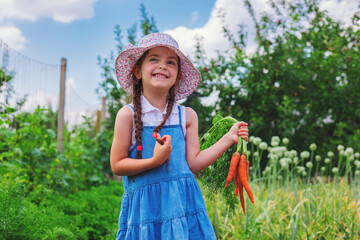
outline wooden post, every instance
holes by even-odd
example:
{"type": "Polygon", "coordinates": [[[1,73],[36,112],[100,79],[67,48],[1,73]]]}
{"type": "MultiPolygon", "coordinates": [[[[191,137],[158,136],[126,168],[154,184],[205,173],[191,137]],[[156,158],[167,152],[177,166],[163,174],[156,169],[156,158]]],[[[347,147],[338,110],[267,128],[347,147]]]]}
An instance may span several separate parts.
{"type": "Polygon", "coordinates": [[[58,145],[58,151],[63,154],[64,150],[64,118],[65,98],[65,89],[66,69],[66,59],[62,57],[61,62],[61,67],[60,86],[59,100],[58,117],[57,135],[58,145]]]}
{"type": "Polygon", "coordinates": [[[96,117],[97,115],[96,120],[95,133],[97,134],[99,132],[101,124],[101,111],[97,110],[96,113],[96,117]]]}
{"type": "Polygon", "coordinates": [[[106,96],[103,96],[102,98],[102,102],[101,117],[101,121],[102,123],[105,119],[106,117],[106,96]]]}

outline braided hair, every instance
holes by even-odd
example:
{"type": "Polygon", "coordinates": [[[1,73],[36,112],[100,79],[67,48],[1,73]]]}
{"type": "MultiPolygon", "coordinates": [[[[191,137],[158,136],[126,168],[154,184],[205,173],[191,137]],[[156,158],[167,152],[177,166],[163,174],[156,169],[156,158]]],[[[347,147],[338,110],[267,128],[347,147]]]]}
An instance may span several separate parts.
{"type": "MultiPolygon", "coordinates": [[[[141,98],[141,94],[143,90],[142,80],[137,78],[133,73],[133,98],[134,112],[135,132],[135,136],[136,142],[138,146],[142,146],[142,142],[141,135],[143,128],[143,122],[141,118],[142,114],[141,98]]],[[[159,133],[170,115],[173,107],[175,103],[175,94],[176,96],[175,88],[175,84],[170,88],[167,100],[168,102],[166,110],[166,114],[163,120],[159,125],[155,127],[154,132],[159,133]]],[[[136,65],[140,69],[143,62],[148,52],[145,52],[142,56],[138,61],[136,65]]],[[[137,152],[136,158],[141,160],[142,156],[142,149],[140,148],[137,152]]],[[[180,75],[180,60],[178,57],[178,78],[180,75]]]]}

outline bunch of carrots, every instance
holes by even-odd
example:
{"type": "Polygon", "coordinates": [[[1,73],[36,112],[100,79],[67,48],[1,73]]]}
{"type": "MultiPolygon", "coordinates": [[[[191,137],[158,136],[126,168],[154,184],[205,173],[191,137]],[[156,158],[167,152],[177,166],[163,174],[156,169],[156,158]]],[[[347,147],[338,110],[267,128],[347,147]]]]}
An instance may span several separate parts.
{"type": "Polygon", "coordinates": [[[226,179],[225,188],[231,183],[234,178],[236,188],[235,189],[235,198],[239,194],[241,205],[245,214],[245,205],[244,201],[243,188],[245,188],[251,202],[255,205],[253,194],[250,187],[248,180],[249,180],[249,161],[247,160],[246,145],[246,141],[239,136],[238,145],[236,152],[232,156],[229,169],[228,175],[226,179]]]}

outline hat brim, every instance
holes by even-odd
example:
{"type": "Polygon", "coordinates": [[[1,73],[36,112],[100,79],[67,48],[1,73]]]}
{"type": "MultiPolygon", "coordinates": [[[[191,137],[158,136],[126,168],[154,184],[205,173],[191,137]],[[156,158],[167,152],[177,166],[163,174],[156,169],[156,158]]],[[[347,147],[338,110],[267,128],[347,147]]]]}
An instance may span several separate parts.
{"type": "Polygon", "coordinates": [[[190,60],[180,51],[175,47],[163,44],[154,44],[154,45],[143,47],[137,47],[130,45],[122,52],[118,56],[115,63],[115,67],[117,79],[120,85],[127,93],[132,94],[133,92],[133,75],[132,71],[135,65],[142,55],[147,51],[152,48],[157,47],[166,47],[172,50],[179,56],[180,60],[180,64],[181,78],[175,87],[175,100],[177,101],[185,98],[195,91],[199,84],[201,80],[201,76],[200,72],[196,69],[190,60]]]}

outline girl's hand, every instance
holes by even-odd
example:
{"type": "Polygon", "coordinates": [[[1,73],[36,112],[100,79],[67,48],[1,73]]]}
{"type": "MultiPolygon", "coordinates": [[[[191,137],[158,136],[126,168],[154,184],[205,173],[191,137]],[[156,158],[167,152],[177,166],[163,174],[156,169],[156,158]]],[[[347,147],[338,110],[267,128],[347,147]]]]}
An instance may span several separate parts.
{"type": "Polygon", "coordinates": [[[238,135],[242,137],[241,138],[245,139],[247,142],[248,140],[249,133],[248,128],[247,126],[249,125],[246,123],[241,121],[240,124],[240,126],[238,130],[238,135]]]}
{"type": "Polygon", "coordinates": [[[227,134],[229,134],[231,139],[234,144],[237,144],[238,142],[238,136],[240,136],[247,141],[248,141],[248,135],[249,137],[248,130],[248,124],[242,121],[235,123],[231,128],[227,134]]]}
{"type": "Polygon", "coordinates": [[[158,167],[170,158],[170,155],[172,151],[171,140],[171,136],[169,135],[165,135],[160,139],[165,143],[162,145],[157,142],[156,143],[154,148],[153,161],[154,167],[158,167]]]}

